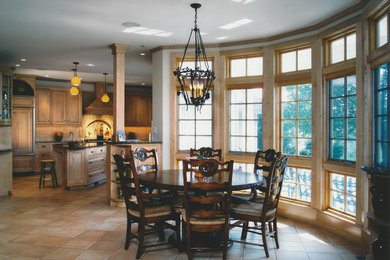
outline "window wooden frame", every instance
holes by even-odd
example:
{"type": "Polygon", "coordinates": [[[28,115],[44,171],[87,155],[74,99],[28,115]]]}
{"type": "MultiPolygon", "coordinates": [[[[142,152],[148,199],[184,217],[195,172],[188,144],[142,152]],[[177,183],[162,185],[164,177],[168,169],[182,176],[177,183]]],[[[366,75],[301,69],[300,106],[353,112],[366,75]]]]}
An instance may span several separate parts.
{"type": "MultiPolygon", "coordinates": [[[[325,207],[326,211],[339,216],[348,220],[355,221],[357,216],[346,212],[346,205],[347,201],[346,199],[347,195],[350,196],[355,197],[356,202],[358,193],[356,189],[356,195],[354,195],[346,193],[346,187],[347,183],[346,181],[347,177],[355,178],[356,182],[356,186],[357,184],[357,177],[351,174],[347,174],[335,171],[327,171],[326,174],[326,186],[325,184],[326,194],[325,207]],[[343,194],[344,198],[344,211],[339,210],[331,207],[331,193],[332,191],[343,194]],[[337,191],[331,189],[331,176],[332,174],[336,174],[344,176],[344,192],[337,191]]],[[[357,214],[357,206],[355,210],[357,214]]]]}
{"type": "MultiPolygon", "coordinates": [[[[255,85],[240,85],[228,86],[226,89],[226,99],[227,109],[228,113],[226,113],[226,121],[227,125],[226,130],[226,141],[225,139],[227,146],[227,154],[253,154],[257,152],[248,152],[247,149],[243,152],[235,151],[231,151],[230,148],[230,136],[231,138],[230,129],[230,121],[231,123],[230,114],[230,91],[233,90],[243,90],[254,89],[258,88],[259,89],[263,89],[263,86],[258,84],[253,84],[255,85]]],[[[261,109],[263,109],[263,96],[260,103],[247,103],[247,93],[245,103],[233,103],[236,104],[241,104],[245,105],[245,109],[246,119],[240,120],[234,120],[237,121],[243,121],[246,125],[247,119],[247,105],[250,104],[259,104],[261,105],[261,109]]],[[[247,136],[246,132],[244,136],[245,138],[245,147],[246,147],[248,134],[247,136]]],[[[263,122],[263,119],[259,120],[251,119],[250,120],[263,122]]],[[[251,137],[257,137],[255,136],[248,136],[251,137]]],[[[263,135],[260,137],[263,138],[263,135]]],[[[244,162],[247,163],[249,162],[244,162]]]]}
{"type": "MultiPolygon", "coordinates": [[[[348,132],[347,131],[347,120],[354,117],[347,117],[347,98],[353,96],[356,98],[357,92],[353,95],[347,95],[347,77],[352,76],[356,76],[356,74],[347,74],[349,75],[338,76],[340,77],[331,78],[326,80],[326,114],[326,122],[327,120],[326,129],[326,160],[329,161],[339,162],[352,167],[356,164],[356,157],[354,161],[350,161],[346,159],[347,150],[346,142],[349,140],[353,140],[357,142],[356,138],[354,139],[350,139],[346,137],[348,132]],[[331,159],[330,154],[331,144],[330,146],[331,138],[330,139],[331,131],[331,123],[330,125],[331,118],[330,113],[331,115],[330,107],[331,103],[331,99],[337,98],[343,98],[345,106],[344,117],[336,117],[344,120],[344,138],[337,138],[344,141],[344,160],[332,158],[331,159]],[[331,97],[330,90],[331,92],[330,84],[331,80],[339,79],[340,78],[344,78],[344,96],[336,97],[331,97]]],[[[355,113],[355,120],[357,120],[357,116],[355,113]]]]}
{"type": "Polygon", "coordinates": [[[354,28],[352,29],[348,29],[342,32],[328,38],[324,40],[323,45],[324,43],[324,56],[325,66],[334,66],[342,63],[347,62],[354,60],[356,60],[356,57],[357,53],[356,53],[354,58],[347,59],[347,37],[353,34],[356,34],[356,29],[354,28]],[[344,60],[338,62],[332,63],[331,62],[331,53],[332,55],[331,48],[331,44],[333,41],[341,39],[342,38],[344,42],[344,60]]]}
{"type": "MultiPolygon", "coordinates": [[[[388,97],[387,104],[387,110],[388,108],[387,114],[383,115],[378,115],[377,109],[377,92],[387,92],[387,96],[390,97],[390,62],[386,63],[382,65],[372,69],[373,77],[373,85],[372,83],[373,91],[373,117],[372,121],[373,125],[373,137],[372,158],[372,162],[377,166],[377,153],[376,149],[377,147],[377,143],[387,143],[387,155],[390,155],[390,110],[389,112],[390,106],[390,100],[388,97]],[[387,141],[383,140],[379,141],[377,137],[377,117],[387,117],[387,131],[388,129],[387,137],[387,141]],[[389,85],[385,88],[379,89],[377,87],[378,80],[377,71],[380,67],[386,65],[388,70],[387,85],[389,85]]],[[[387,167],[390,167],[390,158],[387,162],[387,167]]]]}
{"type": "MultiPolygon", "coordinates": [[[[307,187],[310,187],[310,189],[312,192],[312,182],[310,185],[302,184],[298,183],[297,178],[298,174],[298,170],[301,169],[306,170],[310,170],[311,172],[311,177],[312,175],[312,169],[310,168],[299,167],[293,166],[287,166],[287,168],[292,168],[296,169],[296,178],[294,182],[290,182],[285,179],[284,181],[284,185],[282,187],[282,193],[286,183],[289,183],[294,185],[296,189],[296,194],[295,198],[287,197],[286,197],[281,194],[281,198],[283,198],[283,200],[287,201],[304,205],[310,205],[311,203],[311,199],[310,197],[310,201],[301,200],[297,198],[297,188],[299,185],[307,187]]],[[[311,192],[311,197],[313,193],[311,192]]]]}
{"type": "Polygon", "coordinates": [[[276,66],[276,70],[277,74],[287,75],[290,74],[306,72],[311,70],[313,65],[312,63],[310,69],[300,70],[298,70],[298,51],[306,49],[311,49],[311,57],[312,55],[312,46],[310,45],[301,45],[303,46],[288,48],[276,51],[275,56],[276,66]],[[286,53],[290,53],[288,52],[296,52],[296,71],[282,72],[282,54],[286,53]]]}
{"type": "MultiPolygon", "coordinates": [[[[312,115],[310,119],[298,119],[298,98],[294,101],[282,101],[282,88],[284,87],[291,86],[295,85],[296,89],[296,95],[298,95],[298,85],[303,85],[310,84],[312,90],[312,83],[307,81],[304,83],[302,82],[289,84],[285,83],[280,85],[279,88],[279,93],[278,97],[279,101],[279,113],[278,118],[279,130],[278,134],[279,150],[282,152],[283,145],[282,140],[282,122],[285,121],[296,121],[295,137],[291,137],[295,139],[296,141],[296,154],[292,155],[288,155],[292,158],[309,159],[313,158],[311,157],[313,156],[302,156],[298,155],[298,140],[301,139],[308,139],[313,140],[313,135],[309,138],[298,137],[298,122],[304,120],[310,120],[312,125],[313,123],[312,115]],[[295,119],[282,119],[282,104],[285,103],[291,103],[291,102],[295,103],[296,109],[296,114],[295,119]]],[[[313,97],[311,92],[311,99],[309,100],[299,100],[304,102],[309,101],[312,103],[313,97]]],[[[286,137],[286,138],[290,138],[290,137],[286,137]]]]}
{"type": "Polygon", "coordinates": [[[240,55],[230,56],[226,57],[226,73],[227,77],[225,77],[229,80],[240,80],[248,78],[249,79],[258,79],[256,80],[262,79],[262,78],[264,74],[264,59],[263,54],[257,53],[256,54],[252,54],[240,55]],[[261,71],[261,75],[257,75],[249,76],[247,75],[248,69],[248,58],[261,58],[263,63],[263,70],[261,71]],[[246,65],[245,76],[237,77],[231,77],[231,61],[233,60],[237,60],[240,59],[245,59],[246,65]]]}

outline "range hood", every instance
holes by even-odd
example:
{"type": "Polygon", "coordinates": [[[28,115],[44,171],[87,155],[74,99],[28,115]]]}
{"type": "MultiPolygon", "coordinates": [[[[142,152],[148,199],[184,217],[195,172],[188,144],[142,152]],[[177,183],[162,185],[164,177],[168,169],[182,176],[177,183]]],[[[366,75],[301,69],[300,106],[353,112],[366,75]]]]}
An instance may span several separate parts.
{"type": "Polygon", "coordinates": [[[101,98],[104,93],[104,87],[105,83],[103,82],[97,82],[95,86],[96,99],[88,106],[85,109],[85,114],[104,115],[112,115],[113,113],[113,102],[110,100],[109,102],[105,103],[101,101],[101,98]]]}

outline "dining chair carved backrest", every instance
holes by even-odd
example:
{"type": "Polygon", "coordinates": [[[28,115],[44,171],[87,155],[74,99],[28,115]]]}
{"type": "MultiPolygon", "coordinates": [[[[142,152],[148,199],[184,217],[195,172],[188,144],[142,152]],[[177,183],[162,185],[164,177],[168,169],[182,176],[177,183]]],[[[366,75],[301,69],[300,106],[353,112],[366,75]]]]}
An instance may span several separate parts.
{"type": "MultiPolygon", "coordinates": [[[[277,152],[273,149],[267,149],[266,151],[258,150],[256,154],[254,164],[254,168],[253,170],[254,174],[262,174],[266,179],[269,175],[272,169],[271,168],[274,162],[280,157],[281,153],[277,152]]],[[[252,200],[256,200],[257,198],[257,192],[254,188],[254,190],[252,190],[252,200]]],[[[266,187],[266,183],[264,183],[264,185],[258,187],[259,192],[264,192],[266,187]]],[[[263,197],[262,195],[260,199],[264,198],[263,197]]]]}
{"type": "MultiPolygon", "coordinates": [[[[145,227],[152,223],[156,224],[155,227],[159,233],[160,240],[164,240],[164,227],[170,228],[176,231],[177,241],[180,241],[180,215],[174,208],[175,201],[171,200],[167,201],[163,199],[159,199],[163,196],[160,194],[152,193],[146,190],[144,186],[139,182],[139,174],[157,174],[156,168],[144,162],[156,156],[154,150],[149,151],[145,149],[136,150],[136,151],[130,150],[130,157],[129,159],[132,178],[124,176],[124,159],[119,155],[114,155],[120,177],[121,186],[126,206],[127,222],[127,226],[125,248],[127,251],[131,239],[135,238],[139,240],[136,258],[139,259],[147,247],[162,245],[159,244],[144,245],[145,227]],[[131,228],[132,223],[138,223],[138,235],[132,233],[131,228]],[[177,221],[175,226],[165,221],[169,221],[171,220],[177,221]],[[134,183],[134,187],[129,186],[130,183],[134,183]],[[136,199],[131,198],[135,195],[136,199]]],[[[151,231],[156,231],[152,229],[151,231]]]]}
{"type": "Polygon", "coordinates": [[[248,231],[254,233],[262,235],[263,244],[256,244],[264,247],[267,258],[269,256],[266,237],[270,236],[274,237],[277,249],[279,248],[277,228],[277,208],[281,192],[283,181],[288,159],[287,154],[282,157],[279,157],[272,163],[270,172],[266,180],[267,185],[264,194],[264,198],[261,202],[247,201],[243,201],[240,203],[233,205],[231,211],[231,216],[238,221],[230,226],[233,227],[242,227],[242,232],[241,241],[236,241],[234,242],[247,243],[245,240],[248,231]],[[249,221],[260,223],[260,228],[257,225],[249,227],[249,221]],[[257,232],[253,230],[260,230],[261,234],[257,232]],[[268,223],[268,234],[266,228],[268,223]]]}
{"type": "MultiPolygon", "coordinates": [[[[259,150],[257,151],[255,157],[253,171],[254,174],[259,174],[265,177],[269,175],[272,166],[276,159],[280,157],[280,152],[277,152],[273,149],[269,149],[265,151],[259,150]]],[[[239,202],[242,200],[248,200],[253,201],[265,199],[263,195],[258,194],[258,189],[262,194],[265,190],[266,186],[266,181],[261,186],[252,188],[250,195],[240,193],[232,195],[233,202],[239,202]]]]}
{"type": "Polygon", "coordinates": [[[191,232],[214,232],[219,231],[224,233],[224,241],[223,258],[226,259],[227,246],[229,233],[230,211],[230,201],[232,189],[233,161],[223,162],[213,159],[202,159],[198,160],[183,160],[184,201],[184,209],[182,210],[183,222],[183,238],[185,237],[188,258],[192,259],[192,250],[196,250],[210,248],[212,245],[192,245],[191,232]],[[195,177],[200,175],[204,177],[195,177]]]}
{"type": "Polygon", "coordinates": [[[203,147],[199,149],[190,149],[190,157],[199,156],[203,157],[204,158],[212,158],[216,159],[220,161],[222,160],[222,149],[214,149],[210,147],[203,147]]]}

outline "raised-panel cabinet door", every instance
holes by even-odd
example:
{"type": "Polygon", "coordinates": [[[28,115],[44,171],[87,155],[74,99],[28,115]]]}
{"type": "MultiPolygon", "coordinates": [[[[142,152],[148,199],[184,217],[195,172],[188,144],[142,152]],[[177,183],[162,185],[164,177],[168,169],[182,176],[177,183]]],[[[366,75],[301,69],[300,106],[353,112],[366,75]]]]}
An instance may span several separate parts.
{"type": "Polygon", "coordinates": [[[55,124],[65,124],[66,112],[66,99],[67,93],[62,91],[60,92],[53,92],[52,95],[52,108],[53,106],[52,112],[53,110],[52,123],[55,124]]]}
{"type": "Polygon", "coordinates": [[[67,94],[68,98],[66,99],[68,100],[67,113],[66,111],[67,119],[68,123],[73,124],[81,124],[81,119],[82,115],[81,110],[81,93],[78,95],[73,95],[67,94]]]}
{"type": "Polygon", "coordinates": [[[70,187],[71,186],[85,185],[84,158],[84,150],[76,150],[74,151],[68,151],[67,156],[67,182],[66,186],[70,187]]]}
{"type": "Polygon", "coordinates": [[[36,124],[51,124],[51,93],[46,91],[37,91],[36,100],[36,124]]]}
{"type": "Polygon", "coordinates": [[[29,153],[33,153],[33,108],[14,108],[13,111],[12,135],[12,145],[13,153],[21,153],[25,154],[29,153]]]}

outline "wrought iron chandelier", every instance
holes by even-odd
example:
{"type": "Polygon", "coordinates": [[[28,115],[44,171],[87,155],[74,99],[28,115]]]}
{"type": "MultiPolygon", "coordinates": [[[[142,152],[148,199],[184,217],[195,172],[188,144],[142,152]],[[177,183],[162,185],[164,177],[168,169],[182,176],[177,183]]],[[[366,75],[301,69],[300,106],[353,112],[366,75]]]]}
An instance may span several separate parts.
{"type": "Polygon", "coordinates": [[[187,44],[185,47],[183,57],[179,66],[173,73],[177,77],[181,90],[177,92],[178,97],[181,93],[182,94],[187,105],[193,105],[201,107],[210,96],[209,92],[213,82],[215,79],[215,73],[210,69],[202,39],[197,23],[197,10],[202,5],[198,3],[194,3],[190,6],[195,9],[195,14],[194,27],[191,31],[187,44]],[[195,42],[194,46],[195,50],[195,64],[194,68],[183,67],[183,63],[185,60],[189,44],[193,33],[194,33],[195,42]]]}

